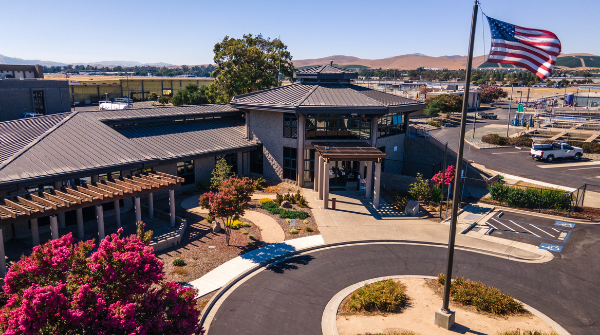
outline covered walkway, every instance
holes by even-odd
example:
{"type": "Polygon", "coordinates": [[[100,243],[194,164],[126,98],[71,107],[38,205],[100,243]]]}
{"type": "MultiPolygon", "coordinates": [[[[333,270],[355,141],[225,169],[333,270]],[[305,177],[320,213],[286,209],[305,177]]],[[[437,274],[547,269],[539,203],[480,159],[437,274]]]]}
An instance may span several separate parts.
{"type": "Polygon", "coordinates": [[[343,142],[323,143],[315,142],[313,145],[315,149],[315,174],[314,191],[318,193],[318,199],[323,201],[322,208],[329,209],[329,188],[331,172],[330,165],[330,161],[356,161],[360,162],[360,171],[364,171],[363,167],[366,163],[366,177],[358,182],[364,181],[365,197],[366,201],[373,196],[372,204],[375,209],[379,208],[380,204],[381,165],[383,159],[387,157],[386,154],[369,144],[364,142],[343,142]],[[373,163],[375,163],[374,170],[374,177],[373,174],[373,163]]]}
{"type": "Polygon", "coordinates": [[[4,276],[7,270],[2,227],[9,224],[18,222],[29,221],[32,238],[32,246],[40,245],[40,230],[38,226],[38,218],[49,217],[51,239],[58,239],[61,231],[65,232],[66,226],[65,213],[74,210],[76,214],[76,238],[81,239],[86,238],[86,229],[84,223],[83,208],[90,207],[95,207],[98,240],[102,240],[105,236],[105,225],[103,204],[114,202],[114,229],[121,227],[121,219],[120,200],[133,199],[135,211],[134,218],[136,222],[142,220],[142,209],[140,196],[148,195],[148,219],[153,220],[155,216],[153,194],[160,191],[169,191],[170,215],[170,225],[172,229],[176,224],[174,189],[182,184],[183,178],[158,172],[132,175],[122,177],[99,180],[96,174],[91,182],[78,185],[63,186],[62,182],[55,183],[54,188],[5,197],[0,202],[0,277],[4,276]]]}

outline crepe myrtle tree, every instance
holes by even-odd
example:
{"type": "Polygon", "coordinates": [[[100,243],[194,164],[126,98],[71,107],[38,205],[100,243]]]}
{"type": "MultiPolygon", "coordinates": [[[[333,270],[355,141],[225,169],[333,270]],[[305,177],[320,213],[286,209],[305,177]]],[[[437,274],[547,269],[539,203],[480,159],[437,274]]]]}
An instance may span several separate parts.
{"type": "Polygon", "coordinates": [[[200,311],[196,308],[195,289],[183,288],[176,282],[164,282],[163,265],[149,245],[148,233],[138,230],[141,236],[133,235],[122,238],[122,227],[116,234],[109,235],[101,241],[96,251],[93,239],[75,243],[71,233],[33,248],[32,254],[11,266],[5,278],[4,293],[9,297],[6,305],[0,309],[0,333],[8,335],[20,334],[203,334],[199,321],[200,311]]]}
{"type": "Polygon", "coordinates": [[[214,219],[213,224],[213,232],[218,232],[222,229],[218,220],[222,221],[226,236],[226,244],[229,246],[231,229],[228,223],[238,217],[242,216],[248,207],[254,187],[253,180],[247,177],[242,178],[232,177],[222,182],[217,192],[210,192],[203,194],[200,198],[200,206],[209,210],[209,215],[214,219]]]}
{"type": "Polygon", "coordinates": [[[484,102],[490,102],[496,100],[500,98],[506,98],[509,94],[501,88],[500,87],[485,85],[481,85],[479,88],[481,92],[481,101],[484,102]]]}

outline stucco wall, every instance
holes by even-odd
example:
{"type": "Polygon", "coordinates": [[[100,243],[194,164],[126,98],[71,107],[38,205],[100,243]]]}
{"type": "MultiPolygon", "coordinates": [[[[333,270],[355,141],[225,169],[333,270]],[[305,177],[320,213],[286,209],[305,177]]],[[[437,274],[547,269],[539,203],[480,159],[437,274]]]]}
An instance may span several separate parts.
{"type": "Polygon", "coordinates": [[[209,182],[212,176],[212,172],[216,165],[216,161],[215,157],[205,157],[207,158],[196,159],[194,160],[195,178],[196,181],[202,180],[206,180],[209,182]]]}
{"type": "Polygon", "coordinates": [[[44,91],[45,107],[45,113],[50,114],[70,111],[70,97],[69,93],[68,82],[64,81],[36,80],[16,80],[11,79],[0,81],[0,121],[4,121],[22,118],[24,113],[34,112],[32,90],[40,90],[44,91]]]}
{"type": "Polygon", "coordinates": [[[400,174],[402,173],[403,164],[404,156],[404,148],[405,134],[400,134],[398,135],[390,136],[377,139],[376,146],[378,148],[385,147],[385,153],[387,156],[385,160],[384,167],[384,172],[400,174]]]}

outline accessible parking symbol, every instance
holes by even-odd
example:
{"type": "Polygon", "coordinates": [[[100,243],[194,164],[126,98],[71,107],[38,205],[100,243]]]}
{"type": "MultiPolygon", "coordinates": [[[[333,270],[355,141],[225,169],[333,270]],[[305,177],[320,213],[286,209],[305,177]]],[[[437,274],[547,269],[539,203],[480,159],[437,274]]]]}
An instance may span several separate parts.
{"type": "Polygon", "coordinates": [[[575,226],[575,224],[573,223],[561,221],[555,221],[554,225],[556,226],[560,226],[568,228],[574,228],[575,226]]]}
{"type": "Polygon", "coordinates": [[[563,248],[563,246],[550,244],[548,243],[541,243],[538,248],[541,249],[543,249],[555,252],[561,252],[563,248]]]}

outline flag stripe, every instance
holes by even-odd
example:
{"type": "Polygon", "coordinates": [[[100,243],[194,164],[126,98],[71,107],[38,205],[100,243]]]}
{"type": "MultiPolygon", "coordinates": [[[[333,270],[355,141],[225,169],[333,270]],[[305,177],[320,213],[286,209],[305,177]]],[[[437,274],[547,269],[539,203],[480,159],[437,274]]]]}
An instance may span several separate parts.
{"type": "Polygon", "coordinates": [[[492,45],[489,56],[488,62],[510,64],[522,67],[534,73],[541,79],[546,79],[550,74],[556,62],[557,57],[560,53],[561,49],[561,45],[560,41],[556,35],[550,31],[544,30],[521,27],[487,17],[492,35],[492,45]]]}

